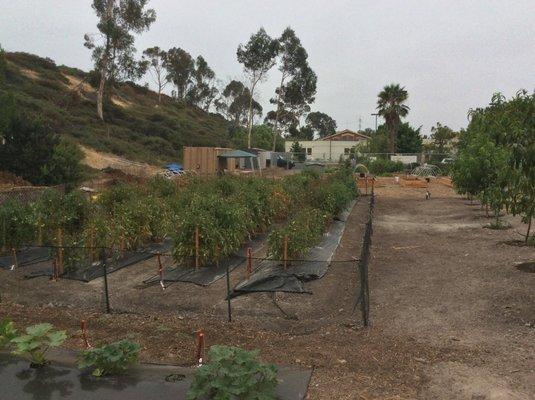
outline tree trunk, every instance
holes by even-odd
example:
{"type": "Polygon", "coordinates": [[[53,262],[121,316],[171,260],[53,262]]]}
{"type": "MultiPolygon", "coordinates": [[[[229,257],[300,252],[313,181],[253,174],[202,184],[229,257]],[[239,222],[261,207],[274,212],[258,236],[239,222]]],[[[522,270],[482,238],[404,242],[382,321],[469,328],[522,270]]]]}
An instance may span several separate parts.
{"type": "Polygon", "coordinates": [[[104,121],[103,110],[103,99],[105,87],[106,79],[106,69],[104,66],[101,70],[101,74],[99,87],[97,95],[97,113],[99,118],[103,121],[104,121]]]}
{"type": "Polygon", "coordinates": [[[256,84],[257,83],[253,80],[250,91],[249,108],[248,113],[249,111],[248,122],[248,147],[250,150],[251,146],[252,124],[253,120],[253,111],[252,107],[253,101],[254,89],[256,84]]]}
{"type": "Polygon", "coordinates": [[[527,244],[529,240],[530,233],[531,229],[532,219],[530,216],[528,223],[527,234],[526,232],[525,243],[527,244]]]}

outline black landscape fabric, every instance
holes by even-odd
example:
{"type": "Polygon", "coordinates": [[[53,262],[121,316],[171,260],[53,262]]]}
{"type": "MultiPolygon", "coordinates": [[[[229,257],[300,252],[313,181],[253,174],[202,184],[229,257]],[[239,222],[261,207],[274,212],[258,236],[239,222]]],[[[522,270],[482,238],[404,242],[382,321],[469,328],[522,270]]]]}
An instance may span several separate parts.
{"type": "MultiPolygon", "coordinates": [[[[251,247],[254,252],[263,246],[266,235],[259,235],[241,247],[237,254],[224,258],[217,264],[209,265],[196,269],[191,267],[175,266],[164,269],[163,276],[164,282],[185,282],[192,283],[203,286],[207,286],[226,276],[227,266],[230,272],[246,261],[247,252],[247,248],[251,247]]],[[[160,275],[155,275],[144,281],[145,284],[156,284],[160,282],[160,275]]]]}
{"type": "Polygon", "coordinates": [[[320,243],[315,247],[311,249],[305,258],[307,261],[294,261],[286,270],[280,261],[266,260],[262,261],[251,276],[247,279],[239,283],[232,291],[231,297],[236,297],[243,294],[254,292],[279,292],[302,293],[312,293],[306,288],[304,283],[312,280],[321,279],[326,273],[343,234],[345,227],[345,223],[356,202],[352,202],[346,211],[343,212],[338,218],[334,220],[329,230],[323,237],[320,243]]]}
{"type": "MultiPolygon", "coordinates": [[[[25,247],[16,252],[17,263],[19,267],[27,266],[45,261],[50,260],[51,256],[50,249],[42,247],[25,247]]],[[[9,269],[14,269],[14,259],[12,254],[11,254],[0,257],[0,268],[9,269]]]]}
{"type": "MultiPolygon", "coordinates": [[[[152,244],[141,250],[124,252],[122,256],[116,255],[107,259],[106,269],[108,274],[148,259],[155,256],[158,252],[163,253],[170,251],[171,247],[171,241],[164,241],[166,242],[152,244]]],[[[91,264],[88,261],[84,264],[70,270],[61,275],[61,278],[88,282],[104,275],[104,270],[99,259],[91,264]]],[[[49,265],[44,265],[24,276],[29,279],[41,276],[52,276],[53,272],[53,268],[51,264],[49,265]]]]}

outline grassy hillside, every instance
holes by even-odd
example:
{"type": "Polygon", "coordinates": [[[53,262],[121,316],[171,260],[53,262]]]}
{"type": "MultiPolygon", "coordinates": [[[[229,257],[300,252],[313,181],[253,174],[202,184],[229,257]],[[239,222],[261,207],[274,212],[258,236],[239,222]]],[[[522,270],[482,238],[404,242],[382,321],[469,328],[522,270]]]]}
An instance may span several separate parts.
{"type": "Polygon", "coordinates": [[[6,81],[4,87],[0,89],[12,92],[21,110],[40,115],[54,127],[58,133],[71,137],[80,143],[100,151],[110,152],[134,160],[156,164],[181,159],[183,145],[202,146],[230,146],[227,121],[219,115],[207,113],[197,108],[175,102],[166,96],[158,106],[157,94],[144,87],[131,83],[120,84],[114,92],[110,102],[105,105],[105,124],[96,117],[96,98],[95,87],[97,83],[94,76],[77,69],[57,65],[51,60],[24,53],[6,53],[7,65],[6,81]]]}

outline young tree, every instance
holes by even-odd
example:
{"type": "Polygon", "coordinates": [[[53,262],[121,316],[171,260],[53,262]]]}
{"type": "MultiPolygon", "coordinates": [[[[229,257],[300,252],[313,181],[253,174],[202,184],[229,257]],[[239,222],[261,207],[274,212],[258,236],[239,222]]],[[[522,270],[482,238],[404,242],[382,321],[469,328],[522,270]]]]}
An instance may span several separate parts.
{"type": "MultiPolygon", "coordinates": [[[[294,114],[293,119],[299,119],[303,113],[310,110],[309,104],[313,102],[316,91],[316,85],[317,79],[316,75],[310,68],[308,64],[308,55],[294,31],[288,26],[284,31],[278,40],[280,53],[279,70],[281,73],[281,78],[280,83],[275,92],[276,97],[271,99],[271,103],[276,105],[273,124],[274,128],[273,145],[273,151],[276,145],[276,139],[279,132],[279,117],[283,114],[294,114]]],[[[285,124],[281,124],[288,129],[291,125],[285,124]]]]}
{"type": "Polygon", "coordinates": [[[147,48],[143,53],[143,59],[148,65],[148,70],[151,76],[155,82],[157,86],[158,98],[158,103],[161,103],[161,96],[162,92],[165,87],[169,82],[166,78],[165,67],[165,61],[167,57],[167,53],[163,50],[156,46],[155,47],[147,48]]]}
{"type": "Polygon", "coordinates": [[[186,51],[180,48],[172,48],[168,50],[166,59],[164,65],[168,72],[167,76],[167,80],[171,81],[176,86],[176,97],[180,100],[186,100],[186,95],[192,82],[193,75],[195,71],[195,63],[191,55],[186,51]]]}
{"type": "Polygon", "coordinates": [[[84,169],[81,162],[85,156],[78,145],[62,138],[55,147],[50,160],[41,169],[42,178],[41,179],[44,184],[49,185],[65,184],[66,191],[69,191],[75,188],[81,183],[85,176],[84,169]]]}
{"type": "Polygon", "coordinates": [[[195,59],[194,71],[192,75],[192,84],[186,95],[186,97],[189,103],[194,104],[208,112],[213,101],[217,95],[218,91],[214,84],[215,78],[215,74],[206,61],[202,56],[198,56],[196,60],[195,59]]]}
{"type": "Polygon", "coordinates": [[[306,118],[305,122],[308,127],[313,130],[314,134],[315,134],[321,138],[335,133],[337,125],[336,121],[328,115],[324,113],[320,112],[310,112],[306,118]]]}
{"type": "Polygon", "coordinates": [[[433,141],[433,148],[436,153],[441,155],[445,154],[451,150],[452,144],[452,140],[458,135],[452,129],[447,126],[437,122],[436,127],[431,127],[431,138],[433,141]]]}
{"type": "Polygon", "coordinates": [[[395,153],[396,149],[396,140],[399,127],[401,121],[400,119],[408,114],[409,108],[405,103],[408,98],[408,92],[398,84],[390,84],[392,85],[385,86],[378,96],[377,106],[378,114],[381,115],[384,119],[389,132],[389,153],[395,153]]]}
{"type": "Polygon", "coordinates": [[[251,147],[251,134],[253,119],[253,99],[257,84],[263,80],[266,76],[268,71],[272,68],[275,63],[275,59],[279,50],[279,45],[277,40],[273,40],[262,27],[259,31],[251,36],[248,43],[244,45],[240,44],[237,50],[237,58],[239,63],[243,64],[244,71],[249,81],[249,92],[248,123],[248,147],[251,147]]]}
{"type": "Polygon", "coordinates": [[[93,50],[92,57],[95,63],[95,68],[100,72],[100,81],[97,94],[97,114],[100,119],[104,121],[103,108],[103,102],[106,83],[110,81],[114,82],[123,79],[138,79],[144,74],[147,67],[146,63],[135,60],[134,34],[139,34],[149,29],[151,24],[156,20],[155,10],[145,8],[149,0],[93,0],[92,8],[94,9],[99,20],[97,27],[100,33],[98,36],[86,34],[84,38],[86,47],[93,50]],[[94,38],[101,39],[97,42],[94,38]]]}

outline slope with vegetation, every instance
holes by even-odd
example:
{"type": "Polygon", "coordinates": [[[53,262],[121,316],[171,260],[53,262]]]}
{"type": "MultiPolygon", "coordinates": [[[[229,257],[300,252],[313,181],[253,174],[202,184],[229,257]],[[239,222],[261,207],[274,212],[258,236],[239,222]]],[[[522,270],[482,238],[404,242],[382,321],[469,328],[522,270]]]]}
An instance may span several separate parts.
{"type": "Polygon", "coordinates": [[[113,94],[106,99],[104,108],[105,122],[101,121],[95,112],[96,97],[96,89],[98,85],[98,74],[85,72],[64,66],[58,66],[51,60],[24,53],[5,53],[5,77],[4,84],[0,89],[0,94],[7,92],[12,93],[19,111],[41,118],[56,132],[94,149],[120,155],[133,160],[157,163],[180,159],[182,146],[227,146],[231,145],[227,121],[220,115],[207,113],[199,108],[174,101],[166,96],[162,96],[162,102],[158,104],[158,94],[144,87],[128,82],[115,84],[113,94]]]}

